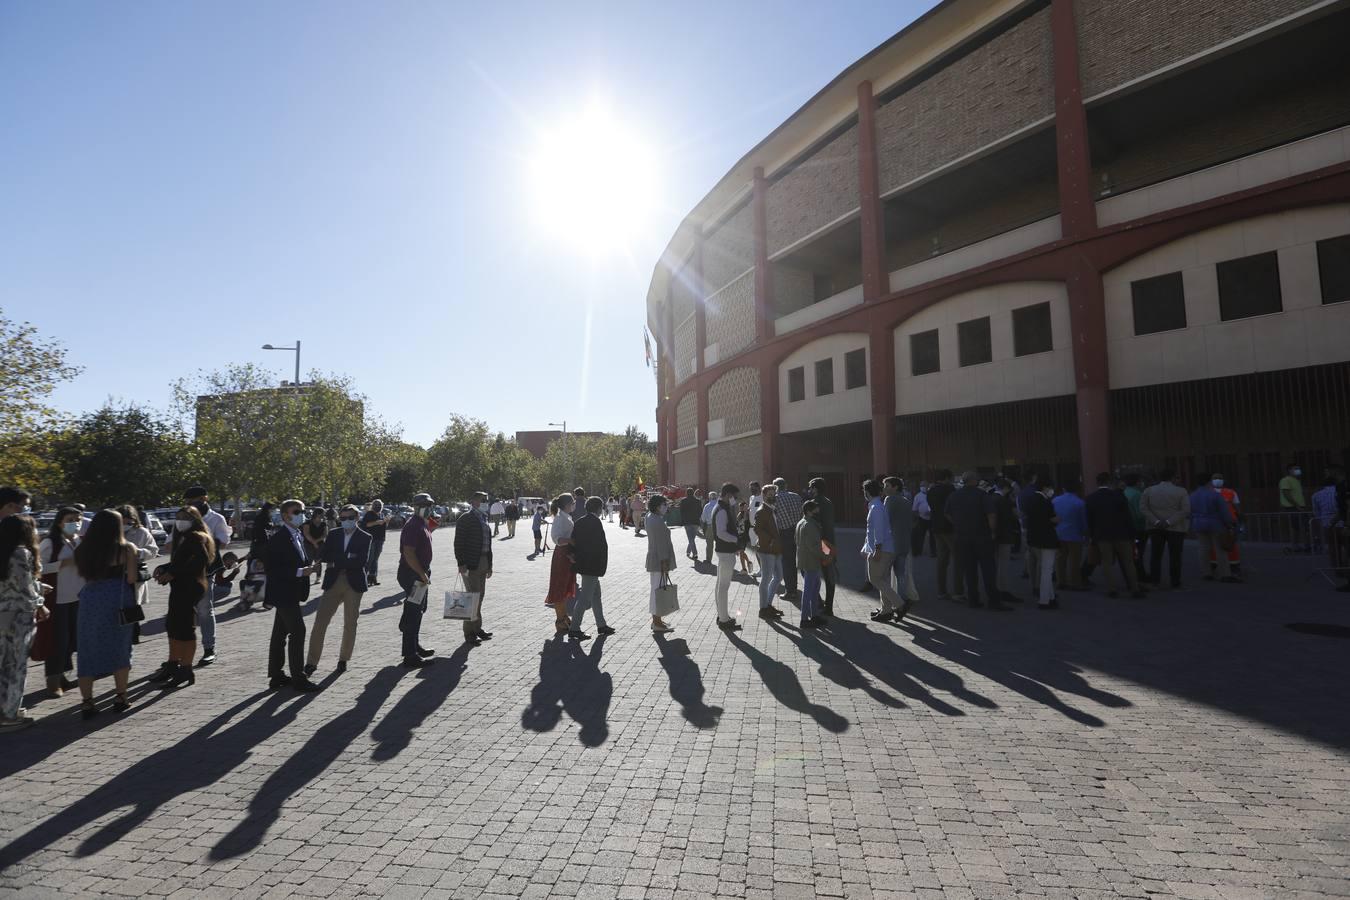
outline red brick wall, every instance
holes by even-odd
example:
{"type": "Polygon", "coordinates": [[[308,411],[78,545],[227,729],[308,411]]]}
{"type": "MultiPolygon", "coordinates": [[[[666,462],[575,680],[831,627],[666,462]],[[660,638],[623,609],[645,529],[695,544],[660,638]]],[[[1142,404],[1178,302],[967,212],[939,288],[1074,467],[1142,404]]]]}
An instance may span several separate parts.
{"type": "Polygon", "coordinates": [[[859,186],[857,128],[854,124],[769,185],[766,201],[766,227],[769,252],[773,253],[817,230],[857,208],[859,186]]]}
{"type": "Polygon", "coordinates": [[[721,224],[709,232],[705,237],[703,265],[704,269],[704,280],[708,294],[714,293],[748,270],[753,266],[753,216],[749,203],[745,203],[721,224]]]}
{"type": "Polygon", "coordinates": [[[878,108],[876,118],[880,188],[882,194],[1040,119],[1054,115],[1049,11],[1046,7],[878,108]]]}
{"type": "Polygon", "coordinates": [[[1141,0],[1075,0],[1075,16],[1079,34],[1080,66],[1084,97],[1090,97],[1315,4],[1311,0],[1141,0]]]}

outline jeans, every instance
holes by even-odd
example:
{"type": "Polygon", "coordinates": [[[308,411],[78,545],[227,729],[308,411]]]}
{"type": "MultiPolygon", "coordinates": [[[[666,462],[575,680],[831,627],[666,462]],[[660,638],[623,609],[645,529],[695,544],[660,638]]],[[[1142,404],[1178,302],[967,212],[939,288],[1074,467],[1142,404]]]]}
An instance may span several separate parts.
{"type": "Polygon", "coordinates": [[[201,633],[201,641],[204,648],[215,648],[215,641],[216,623],[214,609],[214,592],[212,588],[208,588],[196,605],[196,613],[201,633]]]}
{"type": "Polygon", "coordinates": [[[383,538],[378,540],[372,540],[369,550],[367,566],[367,580],[374,581],[378,580],[378,561],[383,548],[384,542],[383,538]]]}
{"type": "Polygon", "coordinates": [[[1182,552],[1185,536],[1183,532],[1160,529],[1150,531],[1151,541],[1150,562],[1148,580],[1154,584],[1160,584],[1162,575],[1161,568],[1164,549],[1168,550],[1170,583],[1174,589],[1181,586],[1182,552]]]}
{"type": "Polygon", "coordinates": [[[983,577],[985,591],[991,602],[997,602],[998,598],[995,553],[995,546],[991,537],[975,538],[957,537],[955,541],[956,561],[963,574],[966,594],[972,604],[979,602],[979,578],[983,577]]]}
{"type": "Polygon", "coordinates": [[[288,662],[292,679],[303,678],[306,627],[304,622],[302,608],[298,603],[274,606],[274,620],[269,649],[269,676],[273,678],[286,678],[285,669],[288,662]]]}
{"type": "Polygon", "coordinates": [[[869,581],[877,588],[881,595],[882,604],[881,608],[882,612],[888,613],[896,611],[901,603],[900,598],[891,584],[894,553],[876,550],[867,560],[867,569],[869,581]]]}
{"type": "Polygon", "coordinates": [[[307,664],[317,665],[322,654],[327,627],[339,606],[343,608],[344,618],[342,639],[339,659],[345,662],[350,660],[353,652],[359,616],[359,609],[362,595],[353,588],[344,574],[326,591],[321,595],[309,639],[307,664]]]}
{"type": "Polygon", "coordinates": [[[894,575],[896,580],[896,592],[902,599],[906,593],[907,581],[906,575],[911,559],[909,552],[896,552],[891,567],[891,571],[894,575]]]}
{"type": "Polygon", "coordinates": [[[759,588],[760,600],[759,604],[761,611],[771,606],[777,590],[782,581],[782,560],[779,555],[766,553],[756,550],[756,556],[761,570],[759,588]]]}
{"type": "Polygon", "coordinates": [[[938,592],[940,596],[948,596],[948,573],[950,567],[952,578],[952,587],[951,596],[960,596],[965,594],[963,572],[960,566],[954,562],[955,552],[955,538],[953,533],[935,533],[937,544],[937,580],[938,592]]]}
{"type": "Polygon", "coordinates": [[[483,609],[486,598],[486,585],[487,577],[492,571],[492,553],[485,552],[480,555],[478,567],[467,571],[463,577],[466,591],[480,594],[480,599],[477,616],[472,620],[465,620],[463,624],[463,633],[466,638],[474,635],[479,631],[483,630],[483,609]]]}
{"type": "Polygon", "coordinates": [[[596,628],[606,628],[607,624],[604,614],[602,602],[602,591],[599,576],[580,575],[580,588],[570,604],[571,631],[582,631],[582,621],[587,610],[593,610],[596,628]]]}
{"type": "Polygon", "coordinates": [[[696,540],[699,534],[699,526],[695,524],[685,524],[684,527],[687,539],[687,547],[686,554],[696,558],[698,555],[698,550],[696,540]]]}
{"type": "Polygon", "coordinates": [[[728,607],[729,590],[735,566],[736,557],[734,553],[719,553],[717,555],[717,580],[715,598],[717,613],[719,622],[724,622],[731,618],[728,607]]]}
{"type": "Polygon", "coordinates": [[[781,579],[788,594],[798,594],[798,572],[796,566],[796,553],[795,534],[789,529],[780,530],[780,538],[781,554],[780,558],[781,572],[781,579]]]}
{"type": "Polygon", "coordinates": [[[801,603],[801,621],[804,622],[819,615],[821,611],[821,604],[820,591],[822,579],[822,571],[802,571],[803,585],[803,591],[801,603]]]}

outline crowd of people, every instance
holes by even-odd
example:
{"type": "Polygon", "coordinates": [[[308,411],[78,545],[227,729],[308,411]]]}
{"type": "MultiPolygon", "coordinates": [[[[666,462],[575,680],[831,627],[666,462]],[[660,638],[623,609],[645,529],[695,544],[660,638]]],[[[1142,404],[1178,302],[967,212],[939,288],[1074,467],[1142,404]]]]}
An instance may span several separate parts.
{"type": "MultiPolygon", "coordinates": [[[[354,652],[362,596],[379,581],[380,558],[390,524],[382,502],[310,509],[294,498],[278,504],[279,525],[266,503],[252,520],[247,555],[230,552],[231,526],[201,486],[186,489],[166,547],[157,547],[142,512],[129,504],[88,515],[80,506],[61,506],[43,535],[27,512],[30,496],[18,488],[0,488],[0,558],[9,564],[0,588],[0,731],[21,729],[34,721],[22,705],[29,659],[42,660],[50,697],[78,688],[84,718],[103,713],[93,690],[98,679],[113,678],[113,713],[129,709],[128,680],[151,579],[168,587],[167,657],[150,679],[168,689],[190,686],[216,658],[215,598],[243,571],[265,580],[265,605],[275,612],[266,667],[270,688],[313,692],[331,618],[342,608],[344,628],[334,671],[345,672],[354,652]],[[321,591],[308,635],[303,610],[316,583],[321,591]]],[[[937,598],[1000,611],[1031,598],[1040,610],[1056,610],[1063,592],[1088,591],[1094,571],[1103,569],[1107,596],[1180,588],[1186,535],[1196,536],[1203,578],[1229,583],[1241,581],[1240,500],[1218,472],[1189,491],[1171,470],[1146,486],[1138,475],[1097,474],[1092,491],[1032,476],[1024,482],[944,470],[912,487],[897,475],[865,479],[860,488],[867,512],[862,548],[868,583],[881,602],[869,617],[876,622],[900,621],[919,600],[913,562],[927,553],[935,559],[937,598]],[[1012,561],[1020,555],[1030,598],[1013,591],[1012,561]]],[[[606,620],[601,583],[608,570],[608,541],[601,517],[646,538],[651,630],[664,634],[678,597],[671,575],[678,565],[668,520],[671,500],[659,491],[605,499],[579,487],[531,510],[478,491],[455,521],[454,551],[457,586],[477,598],[473,616],[462,621],[464,642],[474,647],[492,638],[482,619],[496,538],[504,521],[511,539],[518,518],[530,516],[535,558],[553,551],[544,599],[558,635],[583,642],[588,612],[598,635],[615,634],[606,620]]],[[[781,478],[749,483],[746,497],[733,482],[705,492],[689,487],[676,506],[688,560],[706,574],[715,568],[717,626],[730,632],[742,628],[729,609],[729,588],[736,573],[757,583],[759,617],[781,619],[780,599],[797,605],[801,629],[821,628],[835,615],[839,538],[835,503],[818,477],[799,495],[781,478]]],[[[421,623],[428,606],[437,507],[430,494],[418,493],[399,535],[396,580],[403,594],[400,621],[402,666],[420,669],[436,654],[421,644],[421,623]]],[[[1312,525],[1329,538],[1334,569],[1344,566],[1348,494],[1346,479],[1331,474],[1305,507],[1299,468],[1292,467],[1280,486],[1282,506],[1312,512],[1312,525]]]]}

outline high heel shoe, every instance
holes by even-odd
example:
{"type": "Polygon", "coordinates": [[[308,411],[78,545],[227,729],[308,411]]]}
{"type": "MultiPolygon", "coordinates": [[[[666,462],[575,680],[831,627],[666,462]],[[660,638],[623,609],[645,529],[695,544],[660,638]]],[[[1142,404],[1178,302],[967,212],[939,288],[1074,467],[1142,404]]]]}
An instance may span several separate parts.
{"type": "Polygon", "coordinates": [[[122,713],[128,710],[130,705],[125,693],[116,693],[115,700],[112,709],[118,713],[122,713]]]}

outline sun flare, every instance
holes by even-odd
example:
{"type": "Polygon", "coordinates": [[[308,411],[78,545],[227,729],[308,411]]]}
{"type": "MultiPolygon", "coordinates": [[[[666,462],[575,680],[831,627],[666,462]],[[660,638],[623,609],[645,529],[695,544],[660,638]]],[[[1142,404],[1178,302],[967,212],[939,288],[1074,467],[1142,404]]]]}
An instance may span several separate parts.
{"type": "Polygon", "coordinates": [[[536,223],[553,237],[574,242],[599,255],[624,247],[635,232],[648,225],[660,202],[660,179],[656,156],[631,128],[598,105],[589,108],[575,118],[541,133],[531,161],[531,202],[536,223]]]}

